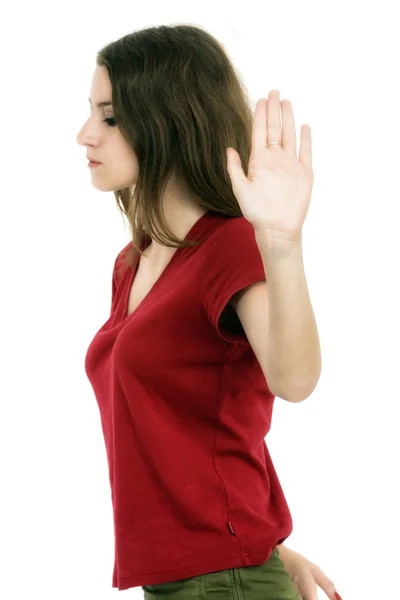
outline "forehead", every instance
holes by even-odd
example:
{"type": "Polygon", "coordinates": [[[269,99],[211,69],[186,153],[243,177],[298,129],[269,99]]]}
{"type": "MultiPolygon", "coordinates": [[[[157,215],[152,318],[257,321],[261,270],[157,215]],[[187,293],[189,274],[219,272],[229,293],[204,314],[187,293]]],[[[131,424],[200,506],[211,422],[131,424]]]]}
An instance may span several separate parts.
{"type": "Polygon", "coordinates": [[[108,72],[106,68],[102,66],[97,66],[93,74],[90,98],[88,99],[91,106],[95,103],[96,107],[112,106],[111,97],[112,93],[112,89],[108,74],[108,72]]]}

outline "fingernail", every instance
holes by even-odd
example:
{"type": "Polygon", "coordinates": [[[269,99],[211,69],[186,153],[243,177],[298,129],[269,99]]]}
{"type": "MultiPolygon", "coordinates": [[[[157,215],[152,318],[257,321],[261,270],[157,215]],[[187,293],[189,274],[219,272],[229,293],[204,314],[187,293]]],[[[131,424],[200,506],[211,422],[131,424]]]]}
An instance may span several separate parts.
{"type": "Polygon", "coordinates": [[[335,595],[337,599],[338,600],[342,600],[341,596],[336,592],[335,591],[335,595]]]}

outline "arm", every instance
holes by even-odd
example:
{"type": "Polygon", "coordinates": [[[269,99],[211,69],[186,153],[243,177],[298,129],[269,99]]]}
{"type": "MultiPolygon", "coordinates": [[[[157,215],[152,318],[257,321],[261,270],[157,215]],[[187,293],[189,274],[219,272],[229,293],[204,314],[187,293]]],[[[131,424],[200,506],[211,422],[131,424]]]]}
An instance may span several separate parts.
{"type": "Polygon", "coordinates": [[[270,381],[279,382],[279,388],[283,390],[287,389],[287,396],[297,391],[304,397],[309,396],[317,385],[321,371],[321,352],[317,327],[315,318],[308,291],[304,268],[301,235],[297,241],[285,241],[272,238],[267,232],[257,231],[255,237],[259,248],[264,267],[268,289],[269,307],[269,323],[267,373],[271,373],[270,381]]]}

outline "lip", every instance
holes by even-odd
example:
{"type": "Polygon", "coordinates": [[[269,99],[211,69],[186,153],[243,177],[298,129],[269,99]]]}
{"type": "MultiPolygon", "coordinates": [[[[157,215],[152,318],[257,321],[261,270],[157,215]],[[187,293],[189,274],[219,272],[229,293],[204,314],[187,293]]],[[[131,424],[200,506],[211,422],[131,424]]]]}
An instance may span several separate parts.
{"type": "Polygon", "coordinates": [[[95,168],[100,165],[103,164],[95,161],[91,161],[89,160],[88,164],[88,168],[95,168]]]}

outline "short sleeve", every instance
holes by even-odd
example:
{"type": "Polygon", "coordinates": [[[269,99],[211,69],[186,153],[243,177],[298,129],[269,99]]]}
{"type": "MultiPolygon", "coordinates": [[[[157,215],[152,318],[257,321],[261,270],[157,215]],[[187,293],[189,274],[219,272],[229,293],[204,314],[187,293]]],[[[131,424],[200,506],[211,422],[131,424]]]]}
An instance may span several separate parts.
{"type": "Polygon", "coordinates": [[[111,302],[111,310],[112,310],[117,292],[121,279],[123,273],[121,273],[122,269],[121,263],[123,254],[131,247],[131,243],[128,243],[117,255],[115,259],[111,278],[112,282],[111,289],[112,287],[111,302]]]}
{"type": "Polygon", "coordinates": [[[119,256],[119,253],[114,262],[114,265],[112,275],[112,304],[113,304],[117,289],[119,281],[118,282],[117,268],[117,264],[119,256]]]}
{"type": "MultiPolygon", "coordinates": [[[[224,341],[249,344],[244,332],[232,333],[227,331],[221,327],[220,319],[222,312],[233,295],[239,291],[258,281],[266,280],[264,268],[260,252],[256,240],[253,226],[243,217],[235,217],[227,220],[211,237],[215,238],[211,242],[201,283],[201,302],[210,321],[217,331],[218,334],[224,341]]],[[[232,307],[232,312],[237,316],[232,307]]]]}

